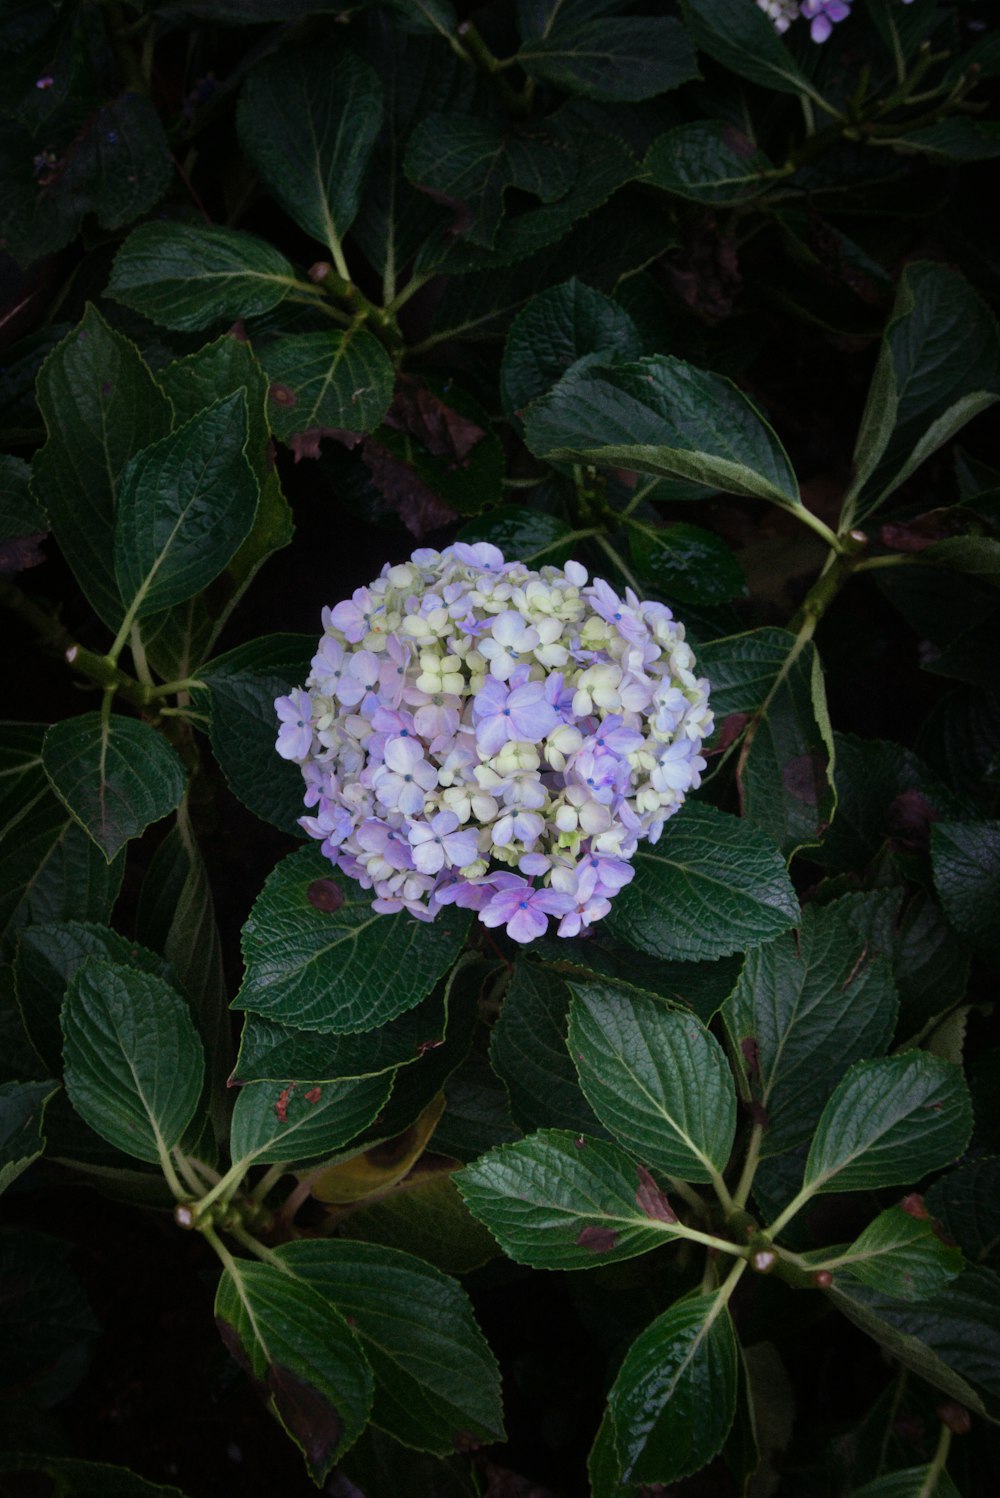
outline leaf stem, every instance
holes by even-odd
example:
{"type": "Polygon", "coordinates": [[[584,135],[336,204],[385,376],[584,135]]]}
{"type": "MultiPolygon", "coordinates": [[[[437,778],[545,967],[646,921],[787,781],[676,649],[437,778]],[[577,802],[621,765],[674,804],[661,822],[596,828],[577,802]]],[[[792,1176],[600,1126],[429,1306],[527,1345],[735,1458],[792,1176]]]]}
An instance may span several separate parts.
{"type": "Polygon", "coordinates": [[[271,1166],[256,1184],[250,1193],[250,1199],[256,1202],[264,1200],[268,1193],[288,1171],[288,1166],[286,1162],[280,1162],[271,1166]]]}
{"type": "Polygon", "coordinates": [[[926,1477],[916,1498],[931,1498],[937,1488],[938,1480],[945,1468],[950,1448],[952,1433],[951,1428],[942,1421],[939,1440],[926,1477]]]}
{"type": "Polygon", "coordinates": [[[607,540],[604,534],[595,530],[594,539],[598,547],[603,550],[625,579],[627,585],[640,595],[643,591],[641,585],[617,551],[607,540]]]}
{"type": "Polygon", "coordinates": [[[733,1199],[738,1208],[744,1208],[749,1197],[759,1160],[763,1136],[763,1127],[759,1122],[755,1122],[751,1130],[743,1169],[733,1199]]]}
{"type": "MultiPolygon", "coordinates": [[[[712,1168],[711,1184],[727,1216],[738,1210],[738,1206],[731,1195],[721,1174],[712,1168]]],[[[742,1253],[743,1249],[737,1250],[742,1253]]]]}
{"type": "Polygon", "coordinates": [[[270,1265],[286,1275],[294,1277],[294,1271],[272,1250],[262,1243],[241,1226],[234,1225],[225,1230],[259,1260],[270,1265]]]}
{"type": "Polygon", "coordinates": [[[175,1149],[173,1153],[173,1158],[178,1171],[188,1186],[192,1195],[197,1198],[205,1189],[204,1183],[198,1176],[194,1169],[192,1161],[179,1150],[175,1149]]]}
{"type": "Polygon", "coordinates": [[[171,1192],[177,1201],[187,1201],[189,1197],[189,1192],[185,1190],[179,1179],[172,1160],[163,1140],[157,1130],[156,1135],[157,1150],[162,1171],[171,1192]]]}
{"type": "Polygon", "coordinates": [[[678,1178],[671,1176],[666,1176],[671,1193],[681,1198],[698,1216],[703,1218],[708,1215],[706,1202],[694,1189],[690,1184],[678,1178]]]}
{"type": "Polygon", "coordinates": [[[769,1237],[774,1238],[808,1202],[815,1194],[821,1182],[815,1182],[803,1187],[779,1214],[765,1231],[769,1237]]]}

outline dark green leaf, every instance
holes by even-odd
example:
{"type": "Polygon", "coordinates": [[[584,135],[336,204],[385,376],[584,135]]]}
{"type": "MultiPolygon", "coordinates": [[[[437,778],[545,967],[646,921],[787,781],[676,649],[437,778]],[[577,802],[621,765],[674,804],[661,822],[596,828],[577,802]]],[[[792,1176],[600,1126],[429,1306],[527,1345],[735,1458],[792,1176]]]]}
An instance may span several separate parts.
{"type": "Polygon", "coordinates": [[[714,534],[699,527],[681,522],[662,528],[628,517],[629,543],[632,561],[636,572],[651,594],[672,605],[676,602],[710,605],[726,602],[746,592],[744,575],[729,546],[714,534]]]}
{"type": "Polygon", "coordinates": [[[836,909],[808,905],[803,911],[800,928],[794,935],[785,935],[749,954],[735,990],[722,1009],[734,1053],[740,1056],[747,1089],[766,1120],[761,1152],[763,1158],[781,1154],[808,1139],[830,1093],[851,1062],[885,1052],[893,1034],[898,1003],[886,959],[869,955],[864,938],[855,935],[836,909]]]}
{"type": "Polygon", "coordinates": [[[918,561],[928,565],[945,567],[974,578],[995,588],[1000,587],[1000,542],[985,537],[969,535],[952,537],[932,544],[917,554],[918,561]]]}
{"type": "Polygon", "coordinates": [[[165,816],[178,805],[187,783],[181,758],[163,736],[147,724],[115,714],[92,712],[54,724],[45,734],[42,753],[45,769],[51,784],[67,808],[111,862],[127,840],[140,835],[149,824],[165,816]]]}
{"type": "Polygon", "coordinates": [[[609,1414],[623,1482],[671,1484],[699,1470],[719,1452],[732,1423],[737,1403],[738,1345],[725,1298],[719,1293],[686,1297],[656,1319],[631,1345],[608,1397],[609,1414]]]}
{"type": "MultiPolygon", "coordinates": [[[[0,543],[9,539],[40,535],[49,529],[48,518],[30,489],[30,467],[24,459],[8,454],[0,454],[0,543]]],[[[4,570],[8,570],[5,559],[4,570]]]]}
{"type": "Polygon", "coordinates": [[[963,1256],[959,1249],[942,1240],[929,1216],[919,1217],[899,1206],[893,1206],[880,1213],[851,1245],[834,1250],[819,1250],[806,1256],[810,1264],[839,1276],[846,1273],[851,1279],[898,1300],[911,1301],[926,1300],[958,1275],[963,1267],[963,1256]]]}
{"type": "Polygon", "coordinates": [[[833,780],[834,740],[827,706],[822,662],[811,640],[789,657],[747,733],[740,761],[739,777],[745,816],[777,843],[787,858],[804,848],[817,846],[835,814],[836,796],[833,780]]]}
{"type": "Polygon", "coordinates": [[[304,432],[360,433],[373,431],[383,419],[393,396],[394,370],[388,355],[377,339],[361,327],[345,331],[315,332],[279,338],[263,348],[261,356],[270,384],[268,414],[273,433],[285,442],[304,432]]]}
{"type": "Polygon", "coordinates": [[[506,1087],[514,1119],[526,1132],[541,1127],[571,1128],[592,1135],[601,1129],[580,1089],[566,1042],[570,995],[566,980],[552,970],[519,956],[505,991],[500,1016],[491,1033],[490,1061],[506,1087]]]}
{"type": "Polygon", "coordinates": [[[161,957],[105,926],[72,919],[61,923],[31,925],[20,933],[14,967],[18,1004],[28,1036],[50,1070],[55,1074],[61,1069],[62,1043],[60,1012],[67,984],[80,966],[89,958],[100,958],[117,966],[130,966],[172,982],[170,967],[161,957]]]}
{"type": "Polygon", "coordinates": [[[218,576],[251,531],[259,497],[258,481],[245,454],[248,437],[247,401],[242,390],[223,398],[130,461],[121,482],[115,529],[115,576],[130,619],[141,619],[190,598],[218,576]]]}
{"type": "Polygon", "coordinates": [[[1000,932],[997,921],[998,903],[1000,899],[1000,820],[966,824],[938,822],[931,827],[931,855],[935,886],[949,920],[956,930],[989,960],[995,964],[1000,961],[1000,932]]]}
{"type": "Polygon", "coordinates": [[[60,1498],[141,1498],[187,1498],[176,1486],[156,1484],[123,1468],[102,1463],[34,1453],[16,1454],[0,1453],[0,1472],[6,1472],[32,1483],[51,1481],[58,1484],[60,1498]]]}
{"type": "Polygon", "coordinates": [[[62,550],[89,602],[107,626],[117,628],[123,614],[114,568],[112,537],[118,495],[127,464],[137,453],[171,431],[172,407],[133,344],[109,326],[91,304],[80,323],[50,354],[38,374],[38,399],[48,432],[48,441],[32,462],[32,486],[62,550]]]}
{"type": "Polygon", "coordinates": [[[669,1005],[692,1011],[707,1025],[732,991],[741,970],[742,956],[726,957],[707,962],[662,961],[634,949],[605,946],[598,931],[586,939],[544,939],[533,944],[532,953],[549,969],[567,980],[577,978],[611,978],[618,987],[636,990],[665,999],[669,1005]]]}
{"type": "Polygon", "coordinates": [[[449,908],[430,926],[405,914],[386,916],[372,912],[369,894],[350,880],[334,880],[332,868],[316,847],[305,847],[283,860],[269,877],[242,932],[246,975],[235,1005],[293,1026],[337,1034],[373,1029],[419,1003],[460,952],[468,923],[466,913],[449,908]],[[310,891],[316,883],[336,885],[345,898],[337,910],[323,909],[310,901],[310,891]]]}
{"type": "Polygon", "coordinates": [[[442,995],[437,989],[416,1007],[375,1030],[359,1034],[336,1035],[288,1027],[249,1012],[246,1016],[233,1080],[241,1083],[307,1075],[326,1080],[337,1080],[381,1074],[418,1060],[425,1049],[437,1047],[445,1035],[446,1013],[442,995]]]}
{"type": "Polygon", "coordinates": [[[459,1439],[487,1443],[504,1439],[498,1367],[475,1321],[468,1298],[455,1280],[412,1255],[377,1245],[346,1241],[302,1242],[285,1244],[278,1252],[283,1264],[316,1289],[349,1320],[373,1370],[376,1387],[371,1419],[405,1445],[444,1456],[451,1454],[459,1439]]]}
{"type": "Polygon", "coordinates": [[[814,88],[795,62],[789,49],[758,6],[744,4],[742,0],[683,0],[682,9],[689,33],[696,46],[735,73],[776,91],[817,97],[814,88]]]}
{"type": "Polygon", "coordinates": [[[616,302],[574,278],[535,297],[513,321],[504,351],[500,377],[500,394],[508,417],[519,414],[529,403],[546,392],[579,360],[588,356],[604,355],[602,362],[637,360],[643,349],[631,318],[616,302]]]}
{"type": "Polygon", "coordinates": [[[341,260],[343,238],[357,214],[363,180],[382,118],[381,88],[375,72],[336,41],[312,41],[308,47],[282,48],[250,73],[241,98],[237,118],[240,139],[247,154],[273,196],[299,226],[341,260]]]}
{"type": "Polygon", "coordinates": [[[202,1049],[184,1000],[162,978],[91,958],[76,971],[69,985],[63,1011],[65,1081],[70,1100],[81,1117],[113,1145],[135,1158],[155,1163],[179,1143],[193,1117],[201,1092],[204,1068],[202,1049]]]}
{"type": "Polygon", "coordinates": [[[617,895],[608,924],[616,939],[660,958],[713,958],[756,946],[789,928],[798,919],[798,906],[780,854],[771,842],[750,824],[701,803],[691,803],[669,822],[654,848],[641,847],[635,857],[636,878],[617,895]]]}
{"type": "Polygon", "coordinates": [[[240,1089],[233,1114],[230,1150],[232,1159],[247,1163],[308,1162],[327,1157],[348,1144],[369,1126],[389,1098],[393,1077],[384,1075],[353,1080],[317,1083],[301,1080],[251,1082],[240,1089]]]}
{"type": "Polygon", "coordinates": [[[996,1156],[973,1160],[935,1182],[926,1195],[927,1210],[941,1220],[948,1234],[957,1241],[972,1267],[979,1265],[995,1270],[1000,1269],[1000,1160],[996,1156]]]}
{"type": "Polygon", "coordinates": [[[911,1183],[951,1162],[965,1148],[972,1126],[971,1101],[959,1067],[921,1051],[911,1051],[887,1058],[853,1064],[828,1101],[816,1129],[807,1159],[804,1183],[811,1192],[848,1191],[911,1183]]]}
{"type": "Polygon", "coordinates": [[[531,193],[547,204],[561,198],[573,184],[578,162],[572,137],[557,121],[534,123],[529,127],[506,127],[462,114],[428,114],[414,129],[406,153],[405,170],[410,182],[450,208],[457,221],[451,231],[476,246],[492,249],[504,212],[504,193],[511,188],[531,193]]]}
{"type": "Polygon", "coordinates": [[[893,1358],[971,1410],[995,1421],[1000,1418],[1000,1281],[987,1269],[968,1269],[928,1300],[914,1304],[899,1300],[845,1278],[836,1278],[826,1293],[834,1305],[864,1331],[877,1340],[893,1358]]]}
{"type": "MultiPolygon", "coordinates": [[[[100,1329],[70,1262],[71,1243],[33,1230],[22,1225],[0,1234],[0,1284],[4,1285],[0,1305],[0,1395],[16,1409],[26,1403],[43,1408],[56,1403],[73,1391],[86,1371],[100,1329]]],[[[0,1455],[0,1473],[4,1471],[0,1455]]]]}
{"type": "Polygon", "coordinates": [[[43,1131],[45,1106],[58,1089],[58,1083],[54,1081],[30,1082],[0,1082],[0,1194],[44,1151],[45,1139],[43,1131]]]}
{"type": "Polygon", "coordinates": [[[638,101],[652,98],[699,76],[693,50],[681,24],[673,18],[615,18],[584,20],[569,15],[565,24],[553,27],[545,35],[524,43],[516,55],[519,63],[528,76],[584,97],[602,101],[638,101]]]}
{"type": "Polygon", "coordinates": [[[711,121],[700,121],[676,127],[657,139],[650,148],[645,161],[647,179],[668,192],[698,202],[721,206],[729,206],[741,203],[761,192],[769,185],[768,179],[780,175],[754,142],[732,125],[711,121]]]}
{"type": "Polygon", "coordinates": [[[219,322],[263,314],[278,304],[291,290],[294,280],[291,264],[267,242],[233,230],[174,222],[144,224],[130,235],[117,256],[107,290],[109,296],[165,327],[181,330],[200,329],[219,322]]]}
{"type": "Polygon", "coordinates": [[[543,1130],[518,1143],[497,1147],[457,1173],[456,1182],[469,1209],[486,1224],[509,1258],[541,1269],[585,1269],[640,1255],[677,1237],[677,1223],[667,1201],[650,1176],[614,1145],[566,1131],[543,1130]]]}
{"type": "Polygon", "coordinates": [[[1000,366],[996,325],[990,312],[962,276],[947,266],[918,261],[905,268],[874,374],[854,453],[855,479],[844,501],[842,529],[868,515],[935,451],[974,416],[1000,398],[1000,366]]]}
{"type": "Polygon", "coordinates": [[[0,212],[0,232],[10,253],[25,265],[66,246],[76,236],[86,213],[94,212],[102,229],[119,230],[152,208],[163,194],[173,175],[169,146],[156,108],[146,94],[125,93],[90,112],[53,166],[36,175],[32,167],[39,149],[26,131],[16,130],[4,144],[5,199],[0,212]]]}
{"type": "Polygon", "coordinates": [[[305,680],[317,643],[313,636],[287,634],[262,637],[219,656],[201,669],[200,678],[209,688],[207,700],[196,694],[198,706],[203,700],[211,715],[210,736],[213,753],[232,791],[256,815],[290,833],[301,835],[298,818],[305,813],[304,799],[305,789],[299,765],[280,758],[275,750],[278,723],[273,702],[305,680]]]}
{"type": "Polygon", "coordinates": [[[515,1142],[522,1137],[522,1131],[514,1122],[507,1090],[483,1052],[474,1049],[448,1078],[444,1088],[445,1110],[435,1129],[434,1151],[461,1162],[473,1161],[493,1146],[515,1142]]]}
{"type": "Polygon", "coordinates": [[[736,1131],[736,1098],[730,1069],[720,1045],[692,1014],[670,1010],[662,1002],[607,983],[584,983],[573,979],[568,1043],[584,1094],[603,1123],[625,1148],[650,1166],[686,1181],[707,1182],[719,1179],[729,1159],[736,1131]]]}
{"type": "Polygon", "coordinates": [[[953,808],[953,801],[943,800],[927,769],[912,752],[892,742],[860,739],[838,732],[834,737],[836,761],[835,779],[837,813],[819,848],[809,854],[831,874],[863,872],[882,852],[894,834],[894,804],[908,792],[917,792],[933,811],[946,814],[953,808]]]}
{"type": "Polygon", "coordinates": [[[321,1293],[306,1282],[269,1264],[245,1260],[231,1260],[219,1283],[215,1304],[216,1322],[228,1350],[240,1362],[286,1431],[304,1454],[309,1473],[317,1486],[322,1485],[335,1462],[349,1449],[367,1422],[372,1399],[372,1371],[350,1326],[321,1293]]]}
{"type": "Polygon", "coordinates": [[[341,1229],[347,1237],[412,1252],[448,1273],[464,1274],[500,1256],[496,1243],[486,1228],[469,1212],[458,1191],[451,1165],[423,1156],[406,1178],[405,1184],[351,1213],[341,1229]]]}
{"type": "Polygon", "coordinates": [[[30,923],[74,919],[106,921],[117,896],[123,874],[124,856],[109,864],[98,847],[51,792],[40,761],[41,725],[35,738],[36,760],[29,774],[17,777],[26,794],[21,807],[0,830],[0,951],[7,960],[13,953],[13,944],[17,931],[30,923]],[[21,826],[21,816],[31,812],[30,821],[21,826]]]}
{"type": "Polygon", "coordinates": [[[892,1471],[857,1489],[852,1489],[850,1498],[962,1498],[947,1472],[934,1465],[892,1471]]]}
{"type": "Polygon", "coordinates": [[[964,116],[956,116],[938,123],[902,133],[896,143],[902,149],[915,151],[933,158],[957,161],[974,161],[990,159],[1000,155],[1000,126],[994,121],[975,119],[964,116]]]}
{"type": "Polygon", "coordinates": [[[707,484],[723,492],[762,497],[789,509],[801,508],[798,487],[786,452],[754,406],[731,381],[668,356],[657,355],[628,365],[570,370],[550,394],[534,402],[525,415],[525,442],[536,455],[552,461],[580,462],[707,484]]]}
{"type": "Polygon", "coordinates": [[[192,677],[210,649],[235,606],[265,560],[292,539],[292,516],[275,469],[267,415],[268,380],[248,344],[233,336],[225,336],[168,365],[156,378],[173,403],[178,424],[186,421],[220,398],[241,389],[246,393],[249,428],[246,452],[261,491],[253,528],[208,591],[144,622],[143,643],[150,664],[168,681],[192,677]]]}
{"type": "Polygon", "coordinates": [[[716,719],[720,721],[735,713],[752,713],[761,708],[773,689],[778,676],[795,643],[795,637],[788,631],[767,627],[702,643],[698,650],[698,667],[711,684],[711,702],[716,719]]]}

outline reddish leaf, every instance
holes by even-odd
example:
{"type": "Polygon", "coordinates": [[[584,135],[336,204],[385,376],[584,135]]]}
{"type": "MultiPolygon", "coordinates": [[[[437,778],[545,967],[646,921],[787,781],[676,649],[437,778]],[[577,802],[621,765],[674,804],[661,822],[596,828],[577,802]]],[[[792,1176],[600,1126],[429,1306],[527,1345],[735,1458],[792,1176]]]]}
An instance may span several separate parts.
{"type": "Polygon", "coordinates": [[[408,530],[419,540],[432,531],[453,523],[457,518],[457,514],[437,496],[418,475],[414,468],[373,438],[366,438],[362,447],[362,458],[370,473],[373,482],[386,501],[396,510],[408,530]]]}
{"type": "Polygon", "coordinates": [[[668,1198],[646,1169],[640,1165],[637,1167],[640,1183],[635,1195],[636,1204],[650,1220],[672,1223],[678,1222],[678,1218],[671,1206],[668,1198]]]}
{"type": "Polygon", "coordinates": [[[8,539],[0,543],[0,576],[9,576],[38,565],[47,560],[39,547],[47,533],[41,532],[27,536],[8,539]]]}
{"type": "Polygon", "coordinates": [[[351,451],[362,442],[362,433],[340,429],[324,427],[316,427],[294,434],[286,440],[286,444],[293,453],[296,464],[303,459],[317,460],[321,454],[321,441],[325,438],[332,438],[351,451]]]}
{"type": "Polygon", "coordinates": [[[584,1227],[577,1236],[576,1245],[590,1249],[593,1253],[601,1253],[608,1252],[613,1249],[619,1236],[617,1230],[594,1225],[584,1227]]]}
{"type": "Polygon", "coordinates": [[[471,449],[487,434],[478,424],[462,416],[429,389],[411,376],[403,375],[399,378],[393,402],[384,422],[389,428],[406,432],[420,442],[431,455],[450,460],[451,466],[466,467],[471,449]]]}

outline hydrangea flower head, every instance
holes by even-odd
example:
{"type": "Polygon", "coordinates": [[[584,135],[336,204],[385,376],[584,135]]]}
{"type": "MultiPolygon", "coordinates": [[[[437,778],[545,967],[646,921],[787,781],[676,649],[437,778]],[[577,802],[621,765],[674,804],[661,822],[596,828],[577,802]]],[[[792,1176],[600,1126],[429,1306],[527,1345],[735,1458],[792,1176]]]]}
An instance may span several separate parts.
{"type": "Polygon", "coordinates": [[[373,909],[432,920],[446,904],[474,910],[487,927],[503,926],[515,942],[534,941],[556,920],[558,935],[575,936],[603,918],[634,872],[631,860],[641,840],[655,842],[705,768],[700,745],[713,726],[706,681],[697,677],[683,626],[663,604],[640,601],[629,588],[623,597],[575,562],[532,570],[487,543],[457,543],[439,552],[423,548],[323,614],[324,629],[305,685],[276,700],[279,755],[300,765],[305,783],[303,827],[336,867],[374,893],[373,909]]]}

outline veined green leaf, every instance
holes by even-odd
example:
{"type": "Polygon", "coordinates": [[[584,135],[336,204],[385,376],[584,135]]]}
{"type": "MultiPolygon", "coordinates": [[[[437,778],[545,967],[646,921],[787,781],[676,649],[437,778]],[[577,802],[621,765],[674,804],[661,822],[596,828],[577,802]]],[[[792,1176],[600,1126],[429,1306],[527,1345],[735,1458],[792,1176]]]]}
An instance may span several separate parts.
{"type": "Polygon", "coordinates": [[[795,62],[789,48],[775,31],[771,22],[756,5],[745,5],[742,0],[683,0],[682,9],[689,33],[695,45],[736,74],[776,91],[816,97],[815,89],[795,62]]]}
{"type": "Polygon", "coordinates": [[[117,255],[106,294],[168,328],[184,331],[265,313],[282,301],[296,282],[290,263],[273,246],[251,235],[229,229],[172,222],[148,223],[133,231],[117,255]]]}
{"type": "Polygon", "coordinates": [[[395,375],[391,360],[379,341],[362,327],[343,331],[317,332],[284,336],[265,346],[260,356],[270,382],[268,414],[273,433],[286,443],[298,433],[337,431],[357,433],[372,432],[384,418],[391,402],[395,375]]]}
{"type": "Polygon", "coordinates": [[[781,175],[753,141],[733,126],[713,121],[700,121],[672,128],[652,143],[645,161],[647,179],[672,194],[698,202],[721,206],[729,206],[741,203],[763,191],[772,179],[781,175]]]}
{"type": "Polygon", "coordinates": [[[720,1177],[731,1153],[736,1129],[736,1100],[731,1071],[719,1043],[694,1015],[669,1009],[662,1002],[604,982],[569,981],[572,997],[568,1042],[584,1094],[603,1123],[625,1148],[652,1167],[691,1182],[707,1182],[720,1177]]]}
{"type": "Polygon", "coordinates": [[[65,1081],[71,1102],[82,1118],[113,1146],[140,1160],[157,1163],[179,1143],[194,1115],[201,1092],[204,1073],[203,1051],[185,1002],[175,990],[157,976],[93,959],[81,965],[70,981],[63,1010],[65,1081]]]}
{"type": "Polygon", "coordinates": [[[408,1253],[362,1241],[300,1241],[283,1245],[278,1251],[282,1263],[317,1290],[350,1321],[376,1377],[372,1421],[407,1446],[445,1456],[454,1451],[456,1432],[465,1432],[481,1443],[504,1439],[498,1367],[478,1327],[465,1292],[453,1278],[408,1253]]]}
{"type": "Polygon", "coordinates": [[[956,930],[995,964],[1000,961],[1000,933],[997,920],[998,900],[1000,896],[1000,820],[973,823],[936,822],[931,829],[931,856],[935,886],[949,920],[956,930]]]}
{"type": "Polygon", "coordinates": [[[642,350],[639,337],[631,318],[617,303],[575,278],[534,297],[512,323],[506,343],[500,373],[500,394],[508,417],[516,415],[551,388],[581,358],[601,355],[603,362],[620,362],[638,358],[642,350]]]}
{"type": "Polygon", "coordinates": [[[457,1173],[456,1182],[469,1209],[488,1227],[507,1255],[517,1262],[548,1269],[584,1269],[640,1255],[677,1237],[675,1216],[666,1197],[649,1174],[614,1145],[566,1131],[543,1130],[517,1143],[495,1148],[457,1173]]]}
{"type": "Polygon", "coordinates": [[[313,1286],[271,1264],[231,1259],[219,1283],[215,1304],[216,1323],[226,1347],[266,1395],[268,1406],[304,1455],[311,1478],[319,1486],[361,1433],[371,1409],[373,1375],[354,1332],[333,1305],[313,1286]]]}
{"type": "Polygon", "coordinates": [[[320,1083],[299,1080],[251,1082],[240,1088],[233,1114],[230,1150],[233,1159],[247,1163],[312,1162],[344,1147],[372,1123],[390,1096],[394,1076],[386,1075],[320,1083]]]}
{"type": "Polygon", "coordinates": [[[117,629],[123,610],[113,562],[113,530],[120,489],[128,462],[140,451],[170,433],[173,416],[171,404],[133,344],[105,322],[96,308],[89,304],[80,323],[50,353],[38,374],[38,400],[49,438],[32,463],[32,489],[47,516],[61,548],[89,602],[109,629],[117,629]]]}
{"type": "Polygon", "coordinates": [[[58,1089],[58,1081],[0,1082],[0,1194],[44,1151],[45,1137],[43,1132],[45,1107],[58,1089]]]}
{"type": "Polygon", "coordinates": [[[372,912],[369,894],[353,882],[336,880],[329,863],[312,845],[290,855],[270,874],[243,930],[243,947],[247,974],[233,1007],[252,1010],[285,1024],[332,1033],[355,1032],[372,1029],[420,1003],[458,955],[468,923],[467,913],[450,909],[429,927],[404,914],[387,916],[372,912]],[[343,903],[331,910],[316,894],[316,885],[342,893],[343,903]]]}
{"type": "Polygon", "coordinates": [[[590,1135],[603,1132],[580,1088],[566,1041],[570,993],[565,977],[520,955],[505,991],[501,1014],[491,1032],[490,1061],[506,1087],[514,1120],[526,1131],[542,1127],[571,1128],[590,1135]]]}
{"type": "Polygon", "coordinates": [[[765,498],[787,509],[802,508],[797,483],[785,450],[756,408],[731,381],[672,357],[659,355],[630,364],[571,370],[548,395],[534,402],[525,415],[525,442],[537,456],[554,461],[587,463],[697,482],[725,492],[765,498]]]}
{"type": "Polygon", "coordinates": [[[852,1244],[835,1249],[817,1250],[805,1256],[810,1264],[838,1275],[845,1273],[853,1280],[900,1301],[917,1301],[926,1299],[956,1277],[964,1267],[962,1251],[942,1240],[930,1215],[918,1216],[901,1206],[893,1206],[880,1213],[852,1244]]]}
{"type": "Polygon", "coordinates": [[[829,1100],[816,1128],[805,1169],[804,1188],[814,1192],[859,1190],[913,1182],[949,1163],[961,1153],[971,1132],[972,1114],[968,1090],[958,1067],[922,1051],[911,1051],[888,1058],[859,1062],[852,1066],[829,1100]]]}
{"type": "Polygon", "coordinates": [[[652,98],[699,76],[692,47],[681,23],[672,17],[620,17],[581,19],[570,10],[563,21],[547,30],[544,35],[525,42],[517,53],[517,61],[529,76],[584,97],[604,101],[638,101],[652,98]]]}
{"type": "Polygon", "coordinates": [[[981,1266],[996,1270],[1000,1269],[1000,1157],[990,1156],[971,1161],[937,1180],[927,1193],[926,1204],[929,1212],[942,1220],[947,1233],[956,1240],[972,1266],[981,1266]]]}

